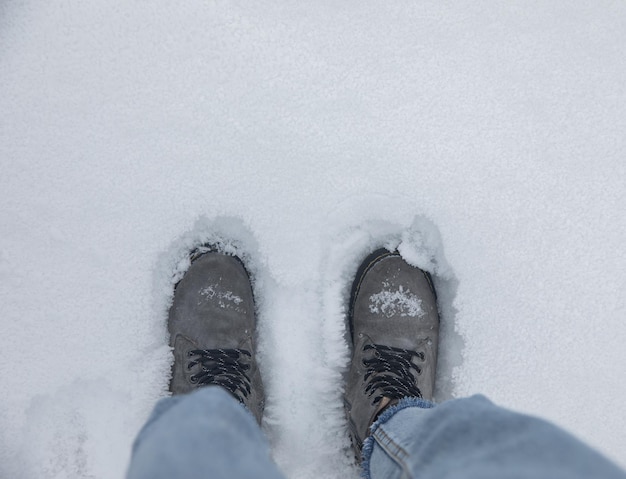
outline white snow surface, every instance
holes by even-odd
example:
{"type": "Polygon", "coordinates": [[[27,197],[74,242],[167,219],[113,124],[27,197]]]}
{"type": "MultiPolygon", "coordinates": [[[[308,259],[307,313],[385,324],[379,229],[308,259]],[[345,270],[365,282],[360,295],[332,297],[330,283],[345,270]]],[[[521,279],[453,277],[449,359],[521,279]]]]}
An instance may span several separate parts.
{"type": "Polygon", "coordinates": [[[626,3],[606,0],[592,2],[538,1],[487,2],[407,1],[227,2],[223,1],[5,0],[0,7],[0,364],[0,478],[120,478],[125,474],[133,439],[157,400],[167,394],[170,362],[166,321],[173,285],[188,265],[187,251],[208,239],[243,256],[252,272],[258,301],[260,361],[268,397],[264,425],[275,460],[288,478],[355,477],[341,402],[344,372],[349,359],[344,320],[351,279],[364,255],[378,247],[398,248],[407,261],[433,272],[443,316],[437,400],[482,392],[500,405],[554,420],[625,467],[626,327],[626,3]]]}

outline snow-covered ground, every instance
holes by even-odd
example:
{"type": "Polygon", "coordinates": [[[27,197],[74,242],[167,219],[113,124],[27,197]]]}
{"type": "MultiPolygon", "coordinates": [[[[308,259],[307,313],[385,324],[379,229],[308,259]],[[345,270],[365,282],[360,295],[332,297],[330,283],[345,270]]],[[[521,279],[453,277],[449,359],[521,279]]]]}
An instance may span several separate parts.
{"type": "Polygon", "coordinates": [[[120,478],[125,471],[133,439],[157,399],[166,394],[170,359],[165,321],[175,273],[185,269],[184,252],[202,240],[222,238],[244,253],[255,276],[259,309],[261,361],[268,397],[265,426],[277,462],[289,478],[355,477],[341,405],[342,376],[347,360],[343,320],[350,280],[364,254],[378,246],[398,247],[407,260],[435,272],[444,317],[438,399],[482,392],[501,405],[550,418],[625,466],[626,262],[626,3],[610,1],[428,2],[149,1],[5,0],[0,7],[0,472],[2,478],[120,478]]]}

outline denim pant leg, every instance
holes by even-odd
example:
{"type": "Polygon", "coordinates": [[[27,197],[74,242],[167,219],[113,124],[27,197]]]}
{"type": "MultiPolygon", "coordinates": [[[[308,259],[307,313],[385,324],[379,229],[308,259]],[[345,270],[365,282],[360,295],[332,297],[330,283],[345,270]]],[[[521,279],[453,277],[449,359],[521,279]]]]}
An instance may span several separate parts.
{"type": "Polygon", "coordinates": [[[376,479],[416,478],[425,479],[435,478],[492,479],[514,478],[525,479],[568,479],[613,478],[626,479],[626,473],[595,451],[556,426],[540,419],[512,412],[496,406],[483,396],[474,396],[469,398],[448,401],[438,405],[414,398],[405,398],[396,406],[386,410],[372,427],[372,433],[365,442],[363,470],[365,477],[376,479]]]}
{"type": "Polygon", "coordinates": [[[213,386],[200,389],[190,394],[165,398],[157,403],[151,416],[136,438],[126,479],[217,478],[237,479],[242,478],[282,479],[282,475],[269,457],[269,446],[262,432],[251,413],[220,387],[213,386]]]}

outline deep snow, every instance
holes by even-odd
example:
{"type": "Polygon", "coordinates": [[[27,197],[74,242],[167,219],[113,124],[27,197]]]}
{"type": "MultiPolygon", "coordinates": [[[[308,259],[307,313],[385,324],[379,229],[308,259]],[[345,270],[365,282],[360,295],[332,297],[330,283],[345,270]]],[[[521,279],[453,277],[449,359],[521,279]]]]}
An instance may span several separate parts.
{"type": "Polygon", "coordinates": [[[500,404],[558,422],[626,467],[626,416],[623,411],[626,328],[626,215],[626,5],[621,2],[475,2],[463,5],[444,2],[302,2],[144,1],[6,0],[0,7],[0,316],[3,334],[0,338],[0,477],[115,478],[123,476],[133,439],[157,399],[167,391],[169,364],[165,319],[174,281],[186,268],[185,252],[210,238],[244,254],[253,272],[259,310],[260,360],[268,397],[265,425],[276,461],[289,478],[354,476],[341,402],[342,375],[348,358],[343,319],[351,278],[364,254],[378,246],[398,247],[407,260],[434,273],[443,315],[438,399],[481,392],[500,404]]]}

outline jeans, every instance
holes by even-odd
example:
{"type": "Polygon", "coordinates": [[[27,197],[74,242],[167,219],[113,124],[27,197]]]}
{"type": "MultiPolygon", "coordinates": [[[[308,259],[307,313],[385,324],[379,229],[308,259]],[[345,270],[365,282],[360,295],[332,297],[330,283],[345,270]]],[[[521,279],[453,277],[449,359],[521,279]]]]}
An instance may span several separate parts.
{"type": "MultiPolygon", "coordinates": [[[[364,444],[363,475],[368,478],[473,478],[477,479],[528,478],[572,479],[605,478],[626,478],[626,474],[605,458],[564,431],[545,421],[499,408],[481,395],[468,398],[448,401],[438,405],[415,398],[405,398],[397,405],[385,410],[371,428],[372,433],[364,444]]],[[[158,402],[150,418],[136,438],[127,479],[163,479],[191,477],[272,479],[284,477],[269,456],[269,445],[252,415],[220,387],[205,387],[188,395],[165,398],[158,402]]]]}

